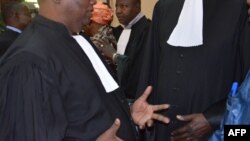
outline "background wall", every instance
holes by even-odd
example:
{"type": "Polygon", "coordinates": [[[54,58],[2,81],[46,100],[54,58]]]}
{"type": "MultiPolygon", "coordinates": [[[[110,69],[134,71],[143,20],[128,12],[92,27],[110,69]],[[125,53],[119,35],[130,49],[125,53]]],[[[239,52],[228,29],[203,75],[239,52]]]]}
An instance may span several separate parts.
{"type": "Polygon", "coordinates": [[[152,18],[153,10],[154,6],[157,1],[158,0],[141,0],[142,5],[141,9],[142,7],[142,12],[149,18],[151,19],[152,18]]]}

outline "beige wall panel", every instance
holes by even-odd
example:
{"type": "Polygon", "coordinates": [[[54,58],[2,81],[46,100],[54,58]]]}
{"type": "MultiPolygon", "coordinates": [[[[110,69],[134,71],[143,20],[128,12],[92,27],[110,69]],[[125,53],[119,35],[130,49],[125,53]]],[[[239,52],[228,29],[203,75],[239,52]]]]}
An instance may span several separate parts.
{"type": "Polygon", "coordinates": [[[157,1],[158,0],[141,0],[142,5],[141,9],[142,7],[142,12],[149,18],[151,19],[152,18],[153,10],[154,6],[157,1]]]}

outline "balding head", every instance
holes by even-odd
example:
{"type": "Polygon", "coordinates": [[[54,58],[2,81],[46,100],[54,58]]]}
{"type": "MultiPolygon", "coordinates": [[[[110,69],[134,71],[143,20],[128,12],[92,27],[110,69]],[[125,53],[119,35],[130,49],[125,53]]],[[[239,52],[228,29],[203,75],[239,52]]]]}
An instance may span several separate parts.
{"type": "Polygon", "coordinates": [[[91,14],[93,9],[93,6],[96,2],[96,0],[39,0],[39,6],[40,6],[39,10],[39,14],[48,19],[61,23],[66,26],[70,33],[80,32],[82,29],[83,25],[87,25],[90,21],[91,14]]]}

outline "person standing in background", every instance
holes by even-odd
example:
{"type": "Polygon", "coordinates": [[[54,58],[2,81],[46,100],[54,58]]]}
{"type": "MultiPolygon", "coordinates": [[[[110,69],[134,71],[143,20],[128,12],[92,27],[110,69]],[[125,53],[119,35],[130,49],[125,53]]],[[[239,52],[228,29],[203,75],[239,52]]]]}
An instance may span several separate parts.
{"type": "Polygon", "coordinates": [[[16,39],[19,35],[27,26],[31,21],[31,15],[28,8],[25,4],[26,3],[16,2],[10,2],[5,4],[4,5],[2,11],[2,16],[6,26],[4,32],[0,34],[0,57],[3,55],[10,46],[16,39]]]}
{"type": "Polygon", "coordinates": [[[148,85],[153,85],[154,92],[151,96],[151,102],[155,104],[167,103],[173,106],[167,111],[160,112],[165,116],[169,116],[171,120],[170,124],[166,125],[156,122],[153,128],[148,130],[148,140],[155,141],[166,141],[170,140],[174,141],[197,140],[205,141],[212,132],[218,127],[223,114],[225,110],[225,100],[233,82],[241,83],[247,72],[250,66],[250,57],[249,30],[247,14],[246,0],[159,0],[155,6],[153,15],[152,26],[150,30],[143,63],[141,71],[141,77],[138,90],[138,94],[148,85]]]}
{"type": "MultiPolygon", "coordinates": [[[[90,23],[86,26],[84,28],[84,32],[88,35],[89,35],[91,40],[100,51],[104,50],[102,49],[104,48],[108,48],[114,52],[116,52],[117,41],[114,36],[112,28],[113,29],[110,25],[113,19],[113,12],[111,8],[106,4],[102,2],[98,1],[93,7],[93,10],[91,19],[90,23]]],[[[113,61],[107,58],[106,60],[108,64],[112,67],[113,71],[117,72],[116,71],[116,66],[113,62],[113,61]]]]}
{"type": "Polygon", "coordinates": [[[141,11],[141,0],[117,0],[115,5],[116,9],[116,15],[119,21],[123,26],[114,27],[113,32],[115,36],[118,41],[117,46],[117,51],[112,57],[115,63],[122,57],[125,58],[122,62],[117,63],[117,70],[118,76],[121,86],[124,90],[127,98],[130,102],[134,102],[135,98],[139,75],[141,68],[142,61],[142,56],[145,44],[145,39],[147,35],[150,23],[150,20],[147,19],[141,11]]]}

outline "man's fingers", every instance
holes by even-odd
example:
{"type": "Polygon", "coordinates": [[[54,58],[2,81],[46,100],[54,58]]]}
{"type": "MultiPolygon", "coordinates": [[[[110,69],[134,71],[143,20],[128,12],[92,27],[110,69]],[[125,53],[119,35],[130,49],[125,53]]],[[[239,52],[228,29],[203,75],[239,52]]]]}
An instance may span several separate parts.
{"type": "Polygon", "coordinates": [[[193,119],[193,115],[177,115],[176,118],[181,121],[191,121],[193,119]]]}
{"type": "Polygon", "coordinates": [[[116,134],[120,127],[120,123],[121,124],[119,119],[115,119],[115,120],[111,127],[108,129],[109,131],[110,132],[114,135],[116,136],[116,134]]]}
{"type": "Polygon", "coordinates": [[[173,131],[171,134],[172,136],[176,136],[181,135],[186,133],[189,132],[193,132],[191,131],[192,129],[192,128],[190,124],[186,125],[173,131]]]}
{"type": "Polygon", "coordinates": [[[160,105],[153,105],[153,107],[152,107],[154,112],[166,109],[167,109],[171,106],[168,104],[162,104],[160,105]]]}
{"type": "Polygon", "coordinates": [[[97,138],[96,141],[123,141],[123,140],[116,136],[116,134],[120,127],[120,123],[121,124],[119,119],[115,119],[115,120],[111,127],[108,129],[97,138]]]}
{"type": "Polygon", "coordinates": [[[192,136],[191,136],[187,133],[182,134],[173,136],[171,136],[171,141],[186,141],[190,140],[191,141],[193,139],[192,136]]]}
{"type": "Polygon", "coordinates": [[[145,129],[145,126],[141,125],[140,124],[139,129],[143,130],[141,129],[145,129]]]}
{"type": "Polygon", "coordinates": [[[149,120],[146,122],[147,126],[148,127],[152,127],[154,123],[154,121],[153,120],[149,120]]]}
{"type": "Polygon", "coordinates": [[[148,86],[142,95],[142,96],[139,97],[140,100],[146,101],[152,90],[152,86],[148,86]]]}
{"type": "Polygon", "coordinates": [[[152,117],[152,119],[157,120],[164,123],[168,124],[170,120],[168,117],[158,114],[153,114],[152,117]]]}

